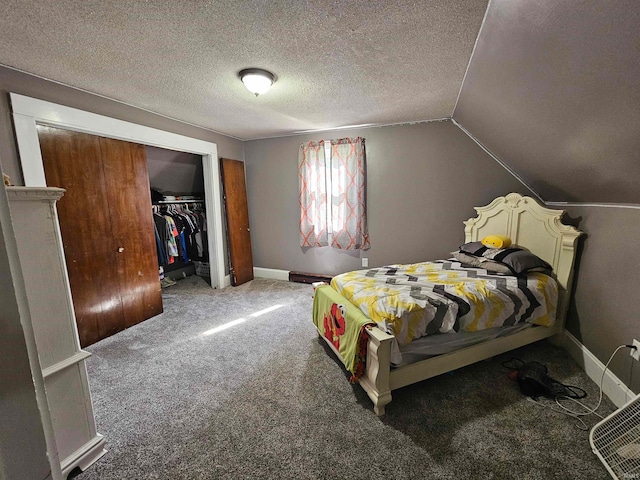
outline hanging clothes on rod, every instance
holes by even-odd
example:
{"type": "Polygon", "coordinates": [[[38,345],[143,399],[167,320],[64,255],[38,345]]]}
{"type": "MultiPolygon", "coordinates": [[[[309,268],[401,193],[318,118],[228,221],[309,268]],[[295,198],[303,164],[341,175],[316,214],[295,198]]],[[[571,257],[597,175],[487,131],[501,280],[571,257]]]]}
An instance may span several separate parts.
{"type": "Polygon", "coordinates": [[[159,207],[154,205],[153,208],[154,231],[156,242],[158,261],[159,266],[169,265],[168,244],[170,235],[168,223],[159,212],[159,207]]]}
{"type": "Polygon", "coordinates": [[[181,263],[187,264],[192,261],[208,261],[206,218],[204,210],[204,204],[202,200],[172,200],[170,201],[159,201],[157,205],[153,205],[153,213],[159,266],[173,265],[179,258],[181,263]]]}

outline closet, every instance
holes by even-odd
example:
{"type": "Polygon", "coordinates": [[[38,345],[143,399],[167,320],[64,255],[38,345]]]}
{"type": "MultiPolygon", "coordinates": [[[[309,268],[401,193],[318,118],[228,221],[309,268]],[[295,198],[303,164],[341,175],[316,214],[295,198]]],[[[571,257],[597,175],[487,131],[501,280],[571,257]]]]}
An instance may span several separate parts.
{"type": "Polygon", "coordinates": [[[153,210],[153,214],[158,257],[162,286],[167,287],[172,285],[171,279],[178,279],[195,274],[206,278],[207,283],[211,283],[208,244],[207,216],[205,208],[203,162],[200,155],[145,146],[153,210]]]}
{"type": "Polygon", "coordinates": [[[163,312],[156,254],[156,242],[154,237],[145,149],[142,145],[46,126],[38,125],[38,135],[47,185],[66,189],[66,195],[57,203],[64,249],[80,342],[83,347],[163,312]]]}
{"type": "Polygon", "coordinates": [[[151,186],[167,193],[154,207],[158,214],[188,215],[191,220],[185,240],[188,251],[172,257],[164,266],[174,278],[196,273],[209,277],[209,247],[204,197],[203,157],[38,124],[37,130],[47,186],[66,188],[66,195],[59,201],[58,210],[64,250],[80,342],[85,347],[163,312],[160,267],[164,263],[160,257],[151,199],[151,186]]]}

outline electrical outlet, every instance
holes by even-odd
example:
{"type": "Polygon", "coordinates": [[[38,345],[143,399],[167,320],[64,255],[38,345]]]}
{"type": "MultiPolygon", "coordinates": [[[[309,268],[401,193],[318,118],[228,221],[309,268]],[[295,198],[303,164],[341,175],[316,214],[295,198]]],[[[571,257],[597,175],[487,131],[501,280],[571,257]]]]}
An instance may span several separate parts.
{"type": "Polygon", "coordinates": [[[362,267],[369,267],[368,258],[364,257],[362,258],[361,259],[362,267]]]}
{"type": "Polygon", "coordinates": [[[633,339],[633,345],[637,348],[635,349],[631,349],[630,354],[635,360],[640,361],[640,341],[633,339]]]}

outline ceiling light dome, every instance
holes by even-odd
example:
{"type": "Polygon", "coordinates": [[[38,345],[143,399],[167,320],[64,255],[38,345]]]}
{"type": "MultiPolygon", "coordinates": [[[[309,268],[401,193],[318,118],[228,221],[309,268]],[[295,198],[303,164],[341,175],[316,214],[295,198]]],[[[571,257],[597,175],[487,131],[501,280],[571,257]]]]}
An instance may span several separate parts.
{"type": "Polygon", "coordinates": [[[254,68],[250,68],[240,71],[238,75],[248,90],[257,96],[266,93],[276,80],[276,76],[270,72],[262,69],[254,68]]]}

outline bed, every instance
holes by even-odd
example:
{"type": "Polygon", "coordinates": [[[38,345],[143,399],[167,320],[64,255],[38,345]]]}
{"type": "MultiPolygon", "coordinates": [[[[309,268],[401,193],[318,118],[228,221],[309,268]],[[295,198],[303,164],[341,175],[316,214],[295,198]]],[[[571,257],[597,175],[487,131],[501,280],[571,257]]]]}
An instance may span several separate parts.
{"type": "MultiPolygon", "coordinates": [[[[557,285],[555,299],[546,292],[536,294],[538,299],[549,296],[548,305],[541,314],[542,320],[506,322],[504,326],[488,327],[480,332],[450,332],[444,328],[425,337],[422,333],[411,332],[417,339],[406,342],[407,329],[393,330],[371,310],[362,306],[377,301],[366,297],[363,303],[354,305],[347,297],[354,299],[353,291],[343,288],[344,295],[338,291],[340,281],[347,285],[352,277],[394,276],[396,266],[347,273],[334,279],[331,285],[316,286],[314,297],[314,321],[319,335],[353,374],[352,380],[358,382],[372,400],[375,414],[384,416],[386,406],[391,402],[393,390],[445,373],[546,338],[557,344],[562,344],[565,319],[570,297],[577,240],[582,232],[561,222],[564,211],[544,208],[533,198],[513,193],[497,198],[487,206],[475,207],[478,216],[465,221],[465,245],[477,242],[490,235],[501,235],[510,238],[517,247],[523,247],[547,263],[552,269],[551,275],[532,273],[514,278],[513,282],[526,289],[529,281],[541,283],[544,276],[557,285]],[[423,355],[406,354],[425,339],[435,339],[435,354],[423,355]],[[403,343],[403,360],[398,362],[398,344],[403,343]],[[351,351],[345,353],[345,344],[350,344],[351,351]]],[[[408,266],[412,272],[422,269],[429,269],[429,275],[441,275],[430,270],[452,267],[465,272],[462,276],[481,277],[483,283],[496,284],[485,272],[474,273],[469,265],[447,259],[408,266]]],[[[506,292],[504,296],[515,297],[514,293],[506,292]]],[[[435,303],[425,296],[427,302],[435,303]]],[[[500,317],[498,312],[491,317],[500,317]]]]}

